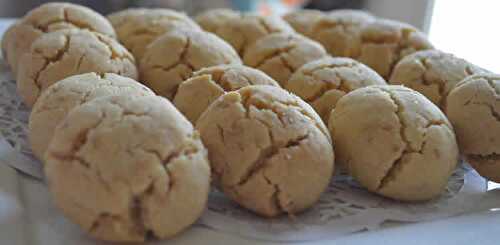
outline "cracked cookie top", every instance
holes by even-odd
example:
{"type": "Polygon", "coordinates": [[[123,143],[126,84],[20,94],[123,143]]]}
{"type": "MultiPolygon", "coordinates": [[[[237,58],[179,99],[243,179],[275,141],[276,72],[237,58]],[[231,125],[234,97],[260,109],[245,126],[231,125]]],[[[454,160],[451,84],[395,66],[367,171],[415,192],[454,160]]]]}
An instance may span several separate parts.
{"type": "Polygon", "coordinates": [[[404,57],[395,67],[389,80],[390,84],[400,84],[413,89],[421,93],[442,109],[444,109],[447,95],[455,86],[458,83],[468,76],[485,71],[480,68],[462,59],[450,54],[437,50],[423,50],[404,57]]]}
{"type": "Polygon", "coordinates": [[[43,161],[43,156],[54,133],[56,126],[64,119],[71,109],[93,99],[106,96],[125,94],[131,97],[150,95],[155,95],[151,90],[133,79],[110,73],[106,73],[101,76],[95,73],[88,73],[69,77],[49,87],[43,91],[34,106],[30,115],[29,122],[29,138],[33,154],[43,161]]]}
{"type": "Polygon", "coordinates": [[[278,83],[261,71],[241,65],[221,65],[213,67],[204,68],[194,73],[192,77],[181,83],[173,101],[176,107],[194,124],[199,117],[206,109],[209,105],[219,97],[229,91],[234,91],[246,86],[255,85],[268,85],[280,87],[278,83]]]}
{"type": "Polygon", "coordinates": [[[45,156],[45,172],[54,201],[67,217],[95,238],[109,241],[130,242],[144,241],[149,238],[168,238],[192,225],[205,209],[210,185],[210,170],[206,151],[197,133],[192,126],[175,108],[168,100],[158,96],[147,96],[132,98],[126,95],[119,95],[95,99],[73,109],[58,127],[45,156]]]}
{"type": "Polygon", "coordinates": [[[285,87],[285,89],[297,95],[310,104],[322,118],[325,123],[328,122],[331,111],[334,109],[337,102],[342,96],[356,89],[372,85],[386,85],[385,80],[372,69],[361,63],[349,58],[339,58],[327,57],[308,63],[303,66],[292,75],[285,87]]]}
{"type": "Polygon", "coordinates": [[[383,19],[379,19],[364,26],[361,31],[361,44],[359,54],[354,58],[370,67],[376,71],[387,80],[390,76],[395,65],[405,56],[420,50],[434,49],[432,45],[424,34],[411,25],[395,21],[383,19]]]}
{"type": "Polygon", "coordinates": [[[300,10],[294,11],[284,15],[282,18],[297,32],[305,36],[312,37],[312,27],[325,15],[322,11],[307,9],[302,9],[300,10]]]}
{"type": "Polygon", "coordinates": [[[69,76],[91,72],[99,74],[110,73],[114,73],[137,80],[138,74],[133,56],[120,44],[116,40],[104,35],[86,30],[76,29],[69,29],[46,34],[37,39],[33,44],[29,52],[24,55],[17,78],[17,82],[18,92],[26,104],[31,107],[35,103],[41,92],[51,85],[69,76]]]}
{"type": "Polygon", "coordinates": [[[231,20],[226,22],[214,31],[213,32],[231,45],[237,51],[240,56],[243,56],[248,47],[261,38],[270,34],[283,32],[288,33],[294,33],[295,31],[285,21],[278,17],[272,16],[263,16],[255,14],[240,14],[238,18],[231,18],[231,20]]]}
{"type": "Polygon", "coordinates": [[[450,93],[447,99],[446,113],[455,128],[461,152],[478,172],[482,175],[494,181],[499,182],[500,178],[499,169],[500,171],[500,75],[490,74],[479,74],[468,77],[457,85],[450,93]]]}
{"type": "Polygon", "coordinates": [[[447,185],[448,180],[458,161],[458,148],[452,126],[440,109],[420,93],[402,86],[387,85],[383,86],[371,86],[355,90],[340,99],[331,115],[329,126],[335,146],[335,152],[339,163],[347,167],[349,173],[365,187],[371,191],[393,199],[405,201],[419,201],[428,200],[440,195],[447,185]]]}
{"type": "Polygon", "coordinates": [[[156,9],[134,8],[114,13],[108,16],[108,18],[115,29],[119,40],[134,55],[137,60],[141,59],[148,45],[161,35],[173,29],[178,28],[199,29],[200,27],[184,13],[168,9],[156,9]]]}
{"type": "Polygon", "coordinates": [[[299,212],[313,205],[328,185],[333,171],[334,156],[329,134],[320,118],[309,105],[297,97],[277,87],[261,85],[245,87],[221,96],[202,114],[196,126],[208,150],[214,180],[217,186],[229,197],[244,207],[260,215],[271,217],[285,213],[292,214],[299,212]]]}
{"type": "Polygon", "coordinates": [[[330,54],[334,56],[350,57],[354,58],[359,56],[361,51],[361,31],[363,26],[376,20],[376,18],[367,12],[358,10],[336,10],[338,11],[333,11],[320,17],[311,28],[311,38],[321,43],[330,54]]]}
{"type": "Polygon", "coordinates": [[[29,52],[31,44],[39,37],[43,34],[63,29],[85,29],[106,35],[114,38],[116,35],[114,30],[110,23],[103,16],[89,8],[71,3],[60,3],[56,2],[43,4],[27,13],[24,18],[17,22],[17,24],[11,26],[2,41],[2,48],[4,52],[4,56],[16,75],[18,68],[18,63],[24,53],[29,52]]]}
{"type": "Polygon", "coordinates": [[[242,64],[238,55],[232,47],[214,34],[198,30],[176,29],[166,33],[149,45],[140,63],[141,78],[144,79],[145,84],[151,88],[158,94],[172,100],[177,91],[179,84],[183,81],[191,77],[192,73],[203,68],[217,65],[228,64],[242,64]]]}
{"type": "Polygon", "coordinates": [[[279,82],[281,86],[285,86],[292,74],[303,65],[311,61],[325,57],[327,54],[323,47],[318,43],[308,38],[296,33],[275,33],[262,38],[249,47],[243,58],[245,64],[260,70],[264,72],[279,82]]]}
{"type": "Polygon", "coordinates": [[[229,22],[240,17],[240,13],[236,11],[229,9],[211,9],[204,11],[196,16],[195,20],[204,30],[209,32],[216,33],[218,29],[223,27],[229,22]]]}

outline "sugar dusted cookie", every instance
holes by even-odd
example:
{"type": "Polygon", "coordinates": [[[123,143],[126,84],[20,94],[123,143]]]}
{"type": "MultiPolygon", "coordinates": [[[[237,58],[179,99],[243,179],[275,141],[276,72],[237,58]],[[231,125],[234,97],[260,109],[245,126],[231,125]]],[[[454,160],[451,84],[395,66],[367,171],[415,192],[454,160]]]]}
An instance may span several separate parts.
{"type": "Polygon", "coordinates": [[[147,49],[140,63],[140,67],[141,77],[144,81],[146,85],[153,89],[156,93],[169,99],[173,99],[180,83],[190,77],[192,73],[203,68],[217,65],[228,64],[242,64],[238,55],[232,47],[214,34],[198,30],[177,29],[169,32],[163,35],[153,42],[147,49]]]}
{"type": "Polygon", "coordinates": [[[240,18],[240,13],[236,11],[229,9],[210,9],[201,13],[195,17],[195,21],[206,31],[216,33],[219,28],[224,28],[225,25],[232,20],[240,18]]]}
{"type": "Polygon", "coordinates": [[[58,127],[45,156],[45,172],[51,194],[55,203],[69,219],[77,224],[93,237],[107,241],[126,242],[142,242],[151,237],[161,239],[172,237],[189,227],[200,217],[206,206],[210,184],[210,169],[207,157],[207,152],[194,128],[175,108],[167,99],[157,96],[145,96],[133,99],[126,94],[96,99],[73,109],[58,127]]]}
{"type": "Polygon", "coordinates": [[[311,107],[299,98],[277,87],[259,85],[245,87],[237,91],[230,92],[220,97],[203,113],[197,123],[197,128],[209,152],[209,157],[213,170],[212,174],[217,186],[230,198],[246,208],[260,215],[271,217],[285,213],[292,214],[305,210],[316,202],[329,183],[333,171],[334,157],[329,135],[325,126],[311,107]]]}
{"type": "Polygon", "coordinates": [[[423,201],[438,197],[445,189],[449,179],[458,162],[458,148],[453,129],[448,120],[438,107],[421,94],[405,87],[385,85],[387,86],[372,86],[355,90],[340,99],[331,115],[329,126],[335,146],[335,151],[339,164],[347,167],[349,173],[368,190],[396,200],[407,201],[423,201]]]}
{"type": "Polygon", "coordinates": [[[74,75],[92,72],[100,74],[109,73],[114,73],[134,79],[137,79],[138,73],[135,64],[135,60],[129,52],[115,40],[109,37],[97,33],[79,29],[71,29],[69,30],[63,30],[43,35],[34,42],[29,52],[23,56],[17,79],[18,92],[26,104],[31,107],[35,103],[41,92],[54,83],[67,77],[74,75]]]}
{"type": "Polygon", "coordinates": [[[295,31],[305,36],[311,37],[313,33],[312,32],[312,27],[325,15],[322,11],[307,9],[302,9],[300,10],[294,11],[286,14],[282,17],[286,22],[292,26],[295,31]]]}
{"type": "Polygon", "coordinates": [[[234,91],[246,86],[255,85],[267,85],[280,87],[278,83],[261,71],[241,65],[220,65],[202,69],[194,73],[192,77],[181,83],[173,101],[176,106],[193,124],[206,109],[209,105],[219,97],[229,91],[234,91]]]}

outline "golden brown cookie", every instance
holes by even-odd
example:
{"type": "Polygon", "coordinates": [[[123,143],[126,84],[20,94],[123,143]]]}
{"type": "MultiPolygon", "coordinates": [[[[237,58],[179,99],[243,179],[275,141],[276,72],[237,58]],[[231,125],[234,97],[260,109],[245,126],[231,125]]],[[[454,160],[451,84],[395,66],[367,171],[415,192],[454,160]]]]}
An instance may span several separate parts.
{"type": "Polygon", "coordinates": [[[328,185],[333,171],[334,156],[329,133],[319,117],[310,106],[299,98],[277,87],[258,85],[245,87],[236,91],[230,92],[220,97],[202,114],[196,126],[199,131],[203,141],[210,153],[209,157],[213,172],[212,173],[217,186],[229,197],[244,207],[260,215],[271,217],[285,213],[292,214],[299,212],[313,205],[328,185]]]}
{"type": "Polygon", "coordinates": [[[312,37],[312,27],[325,15],[322,11],[309,9],[300,9],[302,10],[297,10],[286,14],[282,17],[295,31],[303,35],[308,37],[312,37]]]}
{"type": "Polygon", "coordinates": [[[361,63],[349,58],[339,58],[325,57],[325,58],[308,63],[295,72],[291,77],[286,85],[285,89],[297,95],[307,102],[313,107],[326,124],[328,122],[331,112],[340,98],[346,94],[356,89],[372,85],[385,85],[386,81],[372,69],[361,63]]]}
{"type": "Polygon", "coordinates": [[[466,77],[473,74],[484,72],[481,68],[477,67],[466,61],[453,55],[437,50],[427,50],[414,53],[405,57],[395,66],[389,81],[392,84],[400,84],[413,89],[421,93],[442,109],[444,109],[447,95],[453,89],[457,83],[461,81],[466,77]]]}
{"type": "Polygon", "coordinates": [[[49,33],[38,38],[33,44],[30,51],[23,56],[17,79],[18,92],[26,104],[31,107],[35,103],[41,92],[51,85],[69,76],[91,72],[99,74],[110,73],[114,73],[134,79],[137,79],[138,74],[133,56],[120,44],[116,40],[98,33],[88,31],[79,29],[70,29],[49,33]]]}
{"type": "Polygon", "coordinates": [[[31,112],[29,122],[29,138],[32,150],[35,156],[42,160],[43,156],[54,133],[56,126],[64,119],[71,109],[77,106],[96,98],[114,95],[126,94],[132,97],[151,95],[155,95],[151,90],[138,82],[132,79],[111,73],[107,73],[102,76],[95,73],[86,73],[84,74],[72,76],[60,81],[44,90],[35,104],[31,112]]]}
{"type": "Polygon", "coordinates": [[[69,219],[77,224],[93,237],[104,240],[122,242],[140,242],[152,237],[162,239],[171,237],[186,229],[200,217],[206,206],[210,185],[210,169],[207,157],[207,152],[194,128],[175,108],[167,99],[157,96],[147,96],[132,98],[127,94],[96,99],[73,109],[58,127],[45,156],[45,172],[51,194],[55,203],[69,219]]]}
{"type": "Polygon", "coordinates": [[[472,166],[483,176],[488,179],[496,182],[500,182],[500,75],[485,73],[468,77],[457,85],[449,94],[447,100],[446,113],[449,119],[455,128],[456,133],[461,152],[472,166]]]}
{"type": "Polygon", "coordinates": [[[368,190],[396,200],[407,201],[423,201],[438,197],[445,189],[449,179],[458,162],[458,149],[453,128],[443,113],[430,101],[422,94],[402,86],[372,86],[358,89],[348,94],[340,99],[331,115],[329,126],[335,146],[335,153],[339,163],[347,167],[349,173],[368,190]]]}
{"type": "Polygon", "coordinates": [[[10,27],[3,39],[2,44],[4,52],[4,56],[14,73],[17,74],[18,67],[17,66],[24,53],[29,52],[32,43],[43,34],[63,29],[85,29],[103,34],[111,37],[115,37],[115,32],[112,26],[103,16],[87,7],[69,3],[63,3],[57,2],[43,4],[27,13],[25,17],[10,27]]]}
{"type": "Polygon", "coordinates": [[[206,110],[209,105],[219,97],[229,91],[234,91],[246,86],[255,85],[267,85],[280,87],[278,83],[261,71],[241,65],[220,65],[202,69],[194,73],[192,77],[181,83],[173,101],[175,105],[187,118],[190,122],[195,123],[201,114],[206,110]]]}
{"type": "Polygon", "coordinates": [[[199,26],[186,15],[183,13],[168,9],[157,8],[157,9],[133,8],[114,13],[108,16],[108,18],[115,29],[119,40],[134,55],[137,60],[140,60],[145,51],[147,46],[161,35],[171,30],[176,28],[199,29],[199,26]]]}
{"type": "Polygon", "coordinates": [[[248,47],[261,38],[270,34],[283,32],[288,33],[294,33],[295,31],[281,18],[273,16],[263,16],[255,14],[240,14],[239,18],[233,18],[229,21],[212,31],[214,33],[233,46],[240,56],[243,56],[248,47]]]}
{"type": "Polygon", "coordinates": [[[361,47],[359,56],[355,57],[357,60],[367,65],[376,71],[387,80],[390,76],[395,65],[405,56],[420,50],[432,49],[433,47],[425,35],[414,27],[404,23],[390,20],[379,19],[364,26],[361,33],[361,47]]]}
{"type": "Polygon", "coordinates": [[[252,45],[250,45],[243,58],[245,64],[260,70],[264,72],[280,83],[281,86],[285,86],[291,75],[303,65],[307,63],[327,56],[327,54],[323,47],[318,43],[308,38],[296,33],[277,33],[266,36],[260,39],[252,45]]]}
{"type": "Polygon", "coordinates": [[[140,67],[141,77],[147,86],[153,89],[156,93],[169,99],[173,99],[180,83],[190,77],[192,73],[200,69],[207,67],[224,64],[242,64],[238,55],[230,45],[215,35],[210,33],[198,30],[176,29],[163,35],[149,45],[140,63],[140,67]]]}
{"type": "Polygon", "coordinates": [[[214,33],[220,28],[224,26],[232,20],[240,18],[240,13],[236,11],[229,9],[209,9],[199,14],[195,17],[195,21],[206,31],[214,33]]]}
{"type": "Polygon", "coordinates": [[[360,55],[362,43],[361,32],[362,28],[369,23],[375,21],[375,17],[365,11],[355,10],[336,10],[324,15],[319,18],[311,28],[311,38],[321,43],[330,54],[337,56],[356,58],[360,55]]]}

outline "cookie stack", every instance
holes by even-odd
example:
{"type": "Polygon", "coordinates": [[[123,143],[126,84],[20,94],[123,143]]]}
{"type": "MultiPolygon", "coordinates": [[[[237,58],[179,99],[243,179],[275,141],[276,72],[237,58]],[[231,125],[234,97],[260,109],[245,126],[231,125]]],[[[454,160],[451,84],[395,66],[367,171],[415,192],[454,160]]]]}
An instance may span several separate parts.
{"type": "Polygon", "coordinates": [[[490,179],[500,181],[498,154],[500,101],[500,78],[462,59],[435,49],[421,32],[407,24],[378,18],[362,11],[340,10],[330,12],[300,11],[280,17],[268,17],[222,9],[208,10],[192,19],[184,14],[169,9],[129,9],[109,15],[107,19],[87,8],[71,4],[49,3],[34,9],[9,29],[2,42],[3,53],[17,78],[18,93],[32,110],[29,122],[30,140],[34,154],[43,162],[46,176],[55,202],[65,215],[95,238],[111,241],[139,241],[168,238],[186,229],[200,217],[206,206],[211,183],[242,207],[264,217],[296,214],[314,205],[329,185],[337,164],[369,191],[400,201],[425,201],[439,196],[445,188],[461,152],[479,172],[490,179]]]}

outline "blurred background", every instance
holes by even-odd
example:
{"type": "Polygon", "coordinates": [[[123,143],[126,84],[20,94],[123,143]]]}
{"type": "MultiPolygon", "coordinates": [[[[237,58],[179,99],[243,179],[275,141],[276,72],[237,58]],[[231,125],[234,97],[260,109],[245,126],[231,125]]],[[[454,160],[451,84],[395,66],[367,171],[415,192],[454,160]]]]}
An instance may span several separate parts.
{"type": "MultiPolygon", "coordinates": [[[[380,17],[395,19],[409,23],[428,33],[430,39],[437,48],[450,52],[471,62],[497,73],[500,73],[500,62],[495,55],[500,53],[500,33],[497,26],[500,21],[500,16],[497,12],[500,7],[500,1],[496,0],[359,0],[72,0],[66,1],[88,6],[104,14],[130,7],[163,7],[177,9],[192,15],[209,8],[231,8],[243,11],[252,11],[267,15],[281,15],[287,12],[300,8],[320,9],[326,11],[343,8],[364,9],[380,17]]],[[[43,3],[51,1],[41,0],[0,0],[0,18],[14,18],[22,16],[29,10],[43,3]]]]}

